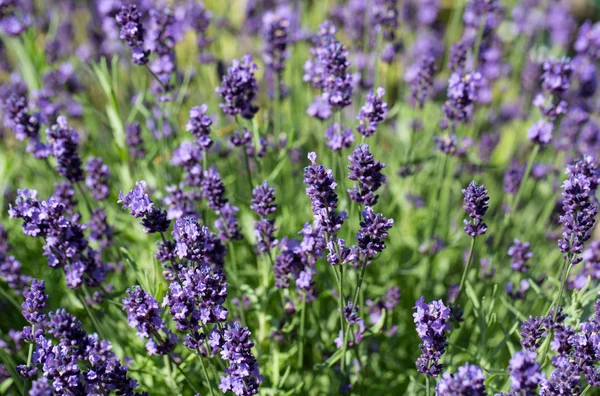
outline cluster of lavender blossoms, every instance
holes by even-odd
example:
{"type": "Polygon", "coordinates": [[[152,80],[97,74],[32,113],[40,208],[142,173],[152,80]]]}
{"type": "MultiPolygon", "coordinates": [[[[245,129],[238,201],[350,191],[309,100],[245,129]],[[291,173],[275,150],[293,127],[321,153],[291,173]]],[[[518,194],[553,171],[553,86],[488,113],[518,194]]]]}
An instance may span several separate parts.
{"type": "Polygon", "coordinates": [[[477,185],[477,182],[472,181],[467,188],[462,190],[464,197],[464,208],[469,218],[464,220],[465,227],[464,228],[465,232],[470,236],[474,238],[483,235],[487,232],[487,226],[483,220],[483,218],[489,207],[489,199],[488,192],[483,185],[477,185]]]}
{"type": "Polygon", "coordinates": [[[248,119],[252,119],[258,110],[258,108],[253,102],[257,95],[258,87],[254,72],[258,69],[251,55],[244,55],[241,60],[233,59],[232,66],[227,70],[227,74],[223,76],[221,86],[216,88],[216,92],[222,97],[224,102],[219,105],[222,110],[227,114],[234,116],[240,115],[244,118],[248,119]]]}
{"type": "Polygon", "coordinates": [[[315,88],[321,89],[321,93],[309,107],[307,113],[311,116],[322,120],[327,119],[331,116],[333,111],[339,111],[352,103],[352,76],[348,70],[350,64],[346,47],[335,38],[336,29],[331,21],[325,21],[319,28],[319,35],[314,38],[314,46],[311,50],[311,55],[304,65],[305,72],[303,80],[310,83],[315,88]]]}
{"type": "Polygon", "coordinates": [[[99,339],[97,334],[88,335],[76,318],[64,310],[58,310],[47,315],[44,313],[48,296],[45,292],[45,282],[34,279],[24,295],[23,316],[31,325],[24,328],[21,334],[24,340],[35,345],[30,365],[20,365],[16,368],[19,374],[31,383],[30,395],[66,394],[100,394],[108,392],[125,395],[144,396],[148,394],[135,392],[138,385],[137,381],[129,377],[127,367],[120,362],[112,351],[110,342],[99,339]],[[41,376],[37,375],[41,370],[41,376]]]}
{"type": "Polygon", "coordinates": [[[276,211],[277,207],[275,200],[275,190],[269,186],[267,180],[252,190],[253,196],[250,207],[261,219],[254,222],[254,232],[257,242],[258,251],[270,255],[271,250],[276,247],[279,241],[275,238],[274,234],[277,228],[274,224],[275,220],[269,217],[276,211]]]}
{"type": "Polygon", "coordinates": [[[145,181],[138,181],[133,189],[125,195],[121,190],[118,202],[123,204],[123,209],[128,209],[131,215],[136,218],[141,218],[140,224],[142,225],[145,232],[149,234],[154,233],[163,233],[168,230],[171,221],[167,219],[167,212],[161,209],[156,207],[146,192],[147,185],[145,181]]]}
{"type": "Polygon", "coordinates": [[[435,377],[442,372],[443,366],[439,361],[444,352],[447,345],[447,333],[450,329],[450,317],[451,311],[444,304],[441,300],[426,304],[423,296],[416,303],[415,307],[416,311],[413,315],[418,335],[421,338],[422,342],[419,346],[422,352],[421,356],[416,360],[417,371],[421,373],[435,377]]]}

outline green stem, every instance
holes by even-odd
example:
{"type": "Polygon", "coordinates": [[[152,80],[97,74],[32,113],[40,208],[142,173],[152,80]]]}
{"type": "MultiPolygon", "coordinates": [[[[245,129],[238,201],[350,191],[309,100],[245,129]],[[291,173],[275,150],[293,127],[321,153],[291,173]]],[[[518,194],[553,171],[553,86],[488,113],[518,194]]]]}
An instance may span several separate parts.
{"type": "Polygon", "coordinates": [[[459,288],[456,299],[455,300],[457,304],[458,304],[460,297],[462,293],[463,289],[472,260],[474,254],[474,250],[476,239],[476,237],[473,237],[471,241],[471,242],[468,261],[463,271],[463,272],[459,286],[459,288]]]}
{"type": "MultiPolygon", "coordinates": [[[[341,371],[343,375],[346,370],[346,358],[345,354],[346,352],[346,334],[347,334],[344,330],[344,299],[343,276],[343,268],[340,262],[340,275],[338,279],[339,294],[339,298],[340,320],[342,334],[341,337],[344,341],[342,357],[341,364],[341,371]]],[[[336,270],[334,267],[334,271],[336,270]]]]}
{"type": "Polygon", "coordinates": [[[430,384],[429,377],[430,376],[426,375],[426,396],[430,396],[430,384]]]}
{"type": "Polygon", "coordinates": [[[160,79],[150,68],[146,63],[146,68],[155,80],[158,82],[165,93],[167,92],[167,89],[165,85],[160,79]]]}
{"type": "Polygon", "coordinates": [[[298,364],[300,368],[303,368],[304,343],[305,333],[305,325],[306,303],[306,296],[303,296],[302,300],[301,309],[300,334],[299,354],[298,357],[298,364]]]}
{"type": "Polygon", "coordinates": [[[208,372],[204,363],[204,360],[200,351],[198,347],[197,350],[200,362],[205,378],[208,387],[211,395],[214,395],[212,384],[209,377],[208,372]]]}

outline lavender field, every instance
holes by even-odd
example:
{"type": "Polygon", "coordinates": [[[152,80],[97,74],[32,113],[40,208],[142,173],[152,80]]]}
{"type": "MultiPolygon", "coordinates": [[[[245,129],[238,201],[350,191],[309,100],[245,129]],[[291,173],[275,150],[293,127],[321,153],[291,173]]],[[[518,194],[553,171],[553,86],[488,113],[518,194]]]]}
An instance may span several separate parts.
{"type": "Polygon", "coordinates": [[[313,395],[600,395],[600,229],[597,225],[600,177],[600,2],[589,0],[75,0],[0,0],[0,395],[313,395]]]}

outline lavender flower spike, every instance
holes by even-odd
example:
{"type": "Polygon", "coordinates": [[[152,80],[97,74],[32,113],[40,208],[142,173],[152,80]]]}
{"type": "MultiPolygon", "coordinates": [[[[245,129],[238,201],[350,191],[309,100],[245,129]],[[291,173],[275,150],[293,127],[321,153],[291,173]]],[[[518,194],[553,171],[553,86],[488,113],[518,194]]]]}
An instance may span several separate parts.
{"type": "Polygon", "coordinates": [[[360,182],[358,186],[354,186],[353,190],[348,190],[351,199],[360,204],[368,206],[374,206],[377,202],[379,197],[375,193],[386,181],[386,177],[381,172],[386,165],[375,160],[369,150],[369,146],[365,144],[361,144],[356,147],[352,154],[348,158],[351,164],[348,166],[349,172],[348,179],[360,182]]]}
{"type": "Polygon", "coordinates": [[[511,268],[515,271],[522,272],[526,272],[528,268],[526,264],[529,259],[533,256],[532,252],[530,250],[530,244],[527,242],[522,242],[518,239],[514,239],[513,244],[508,251],[508,256],[512,257],[512,261],[511,268]]]}
{"type": "Polygon", "coordinates": [[[190,117],[186,125],[186,131],[189,132],[196,137],[197,144],[205,150],[212,146],[213,142],[210,136],[210,128],[212,124],[212,119],[206,115],[208,108],[206,104],[201,104],[203,105],[194,107],[190,111],[190,117]]]}
{"type": "Polygon", "coordinates": [[[252,103],[256,97],[258,89],[258,85],[254,73],[258,68],[254,63],[251,55],[244,55],[241,60],[234,60],[231,66],[222,80],[221,86],[216,88],[216,92],[222,96],[224,103],[219,105],[225,113],[234,116],[239,114],[246,119],[252,119],[258,110],[258,107],[252,103]]]}
{"type": "Polygon", "coordinates": [[[535,395],[539,384],[544,378],[540,371],[540,364],[535,362],[537,355],[535,352],[525,350],[516,352],[510,360],[508,370],[510,373],[510,380],[511,388],[520,394],[527,395],[535,395]]]}
{"type": "Polygon", "coordinates": [[[136,218],[142,218],[140,223],[143,227],[146,233],[160,233],[164,232],[169,228],[170,222],[167,217],[167,212],[155,206],[145,191],[147,185],[145,181],[136,182],[135,188],[125,195],[120,191],[118,203],[123,203],[122,209],[129,209],[130,214],[136,218]]]}
{"type": "Polygon", "coordinates": [[[413,315],[417,332],[422,341],[419,346],[423,352],[416,362],[418,372],[435,377],[442,372],[443,365],[438,362],[445,351],[447,343],[446,333],[450,330],[450,309],[446,307],[441,300],[432,302],[427,305],[424,301],[424,297],[421,297],[416,303],[415,307],[416,311],[413,315]]]}
{"type": "Polygon", "coordinates": [[[25,300],[22,304],[23,309],[22,313],[24,317],[30,324],[35,325],[45,322],[46,316],[43,312],[46,307],[46,302],[49,296],[45,294],[45,281],[41,280],[33,279],[31,284],[27,290],[23,293],[25,300]]]}
{"type": "Polygon", "coordinates": [[[374,94],[372,90],[367,94],[365,103],[361,108],[359,112],[358,119],[360,123],[357,127],[357,132],[366,137],[373,136],[379,124],[383,122],[387,116],[388,106],[382,99],[385,94],[385,90],[379,86],[374,94]]]}
{"type": "Polygon", "coordinates": [[[86,185],[92,192],[92,197],[96,200],[100,201],[106,199],[109,194],[109,188],[108,184],[110,177],[110,171],[107,165],[103,162],[101,158],[91,157],[86,164],[86,169],[87,175],[85,181],[86,185]]]}
{"type": "Polygon", "coordinates": [[[451,374],[447,372],[443,374],[442,378],[438,384],[436,390],[437,394],[442,395],[459,395],[482,396],[486,395],[484,383],[485,377],[482,370],[477,366],[467,363],[459,368],[455,374],[451,374]]]}
{"type": "Polygon", "coordinates": [[[471,220],[464,219],[465,228],[464,229],[469,236],[474,237],[485,234],[487,230],[487,226],[483,221],[483,217],[487,211],[489,201],[488,192],[484,187],[484,185],[478,186],[475,181],[472,181],[467,188],[462,190],[464,197],[464,203],[463,207],[471,220]]]}
{"type": "Polygon", "coordinates": [[[357,234],[358,243],[358,247],[362,253],[367,257],[372,258],[379,253],[381,253],[386,247],[383,239],[388,237],[388,230],[392,228],[394,222],[393,219],[388,219],[379,214],[374,213],[371,207],[366,207],[362,213],[363,220],[360,223],[361,228],[357,234]]]}
{"type": "Polygon", "coordinates": [[[148,62],[148,58],[150,51],[144,49],[144,36],[145,30],[141,21],[142,15],[137,9],[137,5],[132,4],[128,5],[123,5],[120,11],[116,16],[116,20],[120,27],[120,38],[126,42],[128,46],[132,48],[132,59],[135,64],[140,65],[146,65],[148,62]]]}

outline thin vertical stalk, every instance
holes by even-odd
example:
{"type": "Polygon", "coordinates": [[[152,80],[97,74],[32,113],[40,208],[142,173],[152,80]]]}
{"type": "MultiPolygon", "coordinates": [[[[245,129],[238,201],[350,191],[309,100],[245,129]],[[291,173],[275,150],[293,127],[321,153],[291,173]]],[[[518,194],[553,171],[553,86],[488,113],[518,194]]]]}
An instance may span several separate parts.
{"type": "Polygon", "coordinates": [[[305,327],[306,305],[306,296],[303,296],[301,306],[300,332],[300,342],[299,347],[298,364],[299,368],[303,368],[304,343],[305,335],[305,327]]]}
{"type": "Polygon", "coordinates": [[[455,300],[457,304],[458,304],[460,297],[462,293],[469,269],[471,265],[475,247],[476,237],[473,237],[471,241],[471,242],[468,261],[463,271],[463,272],[459,286],[459,288],[456,299],[455,300]]]}

